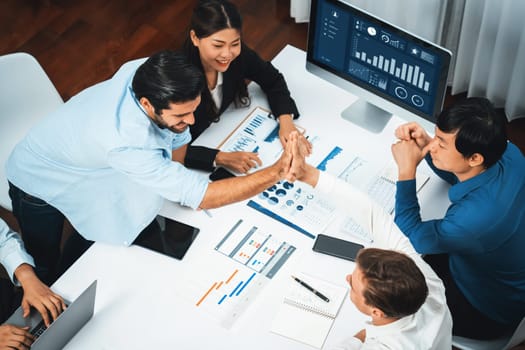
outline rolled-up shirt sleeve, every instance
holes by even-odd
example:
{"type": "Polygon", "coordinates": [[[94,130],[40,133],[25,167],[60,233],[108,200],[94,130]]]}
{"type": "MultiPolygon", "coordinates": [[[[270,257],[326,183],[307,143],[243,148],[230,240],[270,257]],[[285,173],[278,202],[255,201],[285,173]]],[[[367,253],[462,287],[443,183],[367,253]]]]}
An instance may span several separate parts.
{"type": "Polygon", "coordinates": [[[142,185],[151,189],[161,196],[167,199],[195,209],[198,208],[203,199],[209,183],[207,176],[198,172],[187,169],[181,164],[171,160],[171,154],[162,148],[154,149],[123,147],[111,150],[108,154],[108,162],[113,168],[129,177],[134,181],[142,185]]]}
{"type": "Polygon", "coordinates": [[[25,250],[22,240],[18,233],[10,229],[4,221],[0,219],[0,262],[4,267],[13,283],[17,284],[14,274],[15,271],[21,264],[26,263],[34,267],[34,260],[25,250]]]}

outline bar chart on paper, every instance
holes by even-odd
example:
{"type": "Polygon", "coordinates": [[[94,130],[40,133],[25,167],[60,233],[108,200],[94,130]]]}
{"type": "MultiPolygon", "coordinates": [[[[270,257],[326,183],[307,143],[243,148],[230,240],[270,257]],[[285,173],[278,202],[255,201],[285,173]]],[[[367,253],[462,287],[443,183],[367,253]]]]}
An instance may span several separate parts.
{"type": "Polygon", "coordinates": [[[260,148],[264,148],[264,152],[259,154],[264,167],[274,163],[275,160],[278,159],[283,149],[279,137],[279,125],[275,119],[265,110],[260,107],[256,107],[237,128],[220,144],[218,148],[226,152],[236,152],[240,151],[251,152],[259,152],[260,148]]]}
{"type": "Polygon", "coordinates": [[[291,255],[296,249],[294,246],[276,237],[269,232],[252,225],[241,219],[232,228],[218,244],[214,249],[219,252],[257,272],[269,278],[273,277],[285,263],[291,255]]]}
{"type": "Polygon", "coordinates": [[[251,270],[228,259],[211,259],[206,261],[187,272],[180,282],[180,287],[177,291],[194,306],[197,312],[204,314],[218,321],[220,325],[226,328],[230,328],[234,323],[257,296],[260,290],[264,287],[268,280],[267,278],[251,270]]]}

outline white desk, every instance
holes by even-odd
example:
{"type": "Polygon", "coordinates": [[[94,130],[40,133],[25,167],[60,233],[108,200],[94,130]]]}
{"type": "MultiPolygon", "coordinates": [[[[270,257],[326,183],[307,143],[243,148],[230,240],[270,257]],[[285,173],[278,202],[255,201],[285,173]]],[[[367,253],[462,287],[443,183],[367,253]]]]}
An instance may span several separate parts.
{"type": "MultiPolygon", "coordinates": [[[[210,347],[221,349],[312,349],[310,347],[269,332],[272,320],[279,307],[291,273],[301,271],[320,276],[329,281],[344,285],[346,274],[353,270],[353,263],[311,252],[313,240],[298,232],[249,208],[245,201],[210,211],[212,216],[167,202],[160,214],[201,228],[200,234],[182,261],[175,260],[137,247],[119,247],[96,243],[55,283],[54,289],[69,299],[74,298],[94,279],[99,280],[94,317],[69,344],[65,349],[202,349],[210,347]],[[275,277],[270,280],[230,329],[223,328],[215,319],[196,311],[195,304],[179,295],[183,275],[215,259],[228,259],[213,249],[218,242],[240,218],[271,231],[275,235],[294,245],[297,249],[275,277]]],[[[355,148],[355,152],[373,160],[391,161],[390,147],[395,127],[404,121],[394,116],[381,135],[371,134],[340,118],[339,113],[353,101],[355,97],[307,73],[304,67],[305,53],[289,45],[272,61],[285,76],[301,113],[300,124],[310,130],[355,148]]],[[[215,146],[256,106],[267,106],[266,98],[257,86],[251,84],[249,88],[253,105],[247,109],[229,110],[219,124],[211,127],[197,140],[200,144],[215,146]]],[[[366,317],[359,313],[348,298],[344,303],[325,344],[325,348],[360,330],[366,317]]],[[[442,216],[448,204],[446,184],[433,176],[420,193],[420,199],[424,204],[423,218],[429,218],[442,216]]]]}

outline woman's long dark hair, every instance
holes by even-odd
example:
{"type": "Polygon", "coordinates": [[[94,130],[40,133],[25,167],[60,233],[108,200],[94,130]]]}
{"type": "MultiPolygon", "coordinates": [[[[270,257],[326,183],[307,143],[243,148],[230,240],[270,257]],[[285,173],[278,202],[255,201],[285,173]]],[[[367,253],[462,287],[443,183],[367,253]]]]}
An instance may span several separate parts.
{"type": "MultiPolygon", "coordinates": [[[[199,49],[194,46],[190,38],[190,31],[193,30],[198,39],[205,38],[221,30],[228,29],[235,29],[242,33],[242,19],[240,14],[236,7],[228,1],[220,0],[200,0],[197,4],[193,12],[183,50],[189,61],[204,71],[200,58],[199,49]]],[[[231,65],[228,69],[234,78],[235,94],[234,102],[236,106],[244,106],[249,105],[250,101],[248,94],[246,82],[242,76],[239,65],[231,65]]],[[[207,116],[211,121],[216,122],[219,120],[219,110],[215,105],[208,89],[204,89],[202,102],[206,104],[205,108],[207,116]]],[[[244,46],[241,41],[241,51],[244,46]]]]}

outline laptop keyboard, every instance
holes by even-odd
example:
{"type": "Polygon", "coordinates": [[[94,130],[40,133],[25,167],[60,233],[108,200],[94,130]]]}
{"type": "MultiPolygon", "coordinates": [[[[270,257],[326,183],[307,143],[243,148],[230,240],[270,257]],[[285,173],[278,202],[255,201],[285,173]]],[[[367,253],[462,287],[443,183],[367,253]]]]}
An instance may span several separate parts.
{"type": "Polygon", "coordinates": [[[35,328],[30,331],[31,334],[37,338],[48,328],[45,325],[43,319],[35,328]]]}

